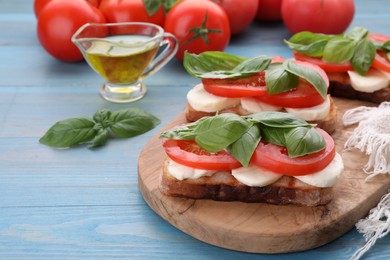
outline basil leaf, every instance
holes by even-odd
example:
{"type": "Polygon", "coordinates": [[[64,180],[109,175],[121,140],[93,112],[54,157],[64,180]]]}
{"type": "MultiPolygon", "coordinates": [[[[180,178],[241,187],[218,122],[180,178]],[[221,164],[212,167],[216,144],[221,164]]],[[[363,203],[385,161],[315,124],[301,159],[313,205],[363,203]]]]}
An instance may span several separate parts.
{"type": "Polygon", "coordinates": [[[213,117],[208,117],[203,120],[198,124],[196,126],[193,131],[194,131],[195,139],[196,143],[204,149],[210,152],[216,152],[221,151],[241,137],[252,125],[241,117],[235,114],[228,113],[224,113],[213,117]]]}
{"type": "Polygon", "coordinates": [[[104,128],[108,128],[111,127],[111,123],[112,123],[110,119],[111,113],[112,112],[106,109],[103,109],[98,111],[93,115],[93,120],[97,123],[102,124],[100,125],[104,128]]]}
{"type": "Polygon", "coordinates": [[[267,92],[272,95],[272,94],[276,94],[284,92],[289,90],[297,86],[299,81],[299,79],[296,75],[292,74],[285,70],[283,65],[279,63],[280,64],[271,64],[267,70],[266,71],[265,76],[267,92]]]}
{"type": "Polygon", "coordinates": [[[195,124],[187,125],[176,127],[170,130],[162,132],[160,135],[160,138],[166,138],[176,140],[191,140],[195,139],[195,135],[193,129],[195,126],[196,123],[200,123],[199,122],[198,120],[195,124]]]}
{"type": "Polygon", "coordinates": [[[39,140],[40,143],[54,147],[69,147],[73,146],[77,144],[88,142],[92,140],[96,134],[97,130],[94,129],[95,124],[90,118],[84,117],[76,118],[66,119],[58,122],[53,125],[39,140]]]}
{"type": "Polygon", "coordinates": [[[383,43],[381,47],[382,50],[389,52],[390,50],[390,41],[387,41],[383,43]]]}
{"type": "Polygon", "coordinates": [[[327,62],[336,63],[342,63],[350,60],[354,54],[355,44],[356,43],[352,40],[343,38],[344,39],[340,39],[336,39],[330,40],[325,47],[323,55],[323,60],[327,62]]]}
{"type": "Polygon", "coordinates": [[[246,117],[250,121],[254,123],[260,123],[266,126],[272,127],[275,128],[290,128],[304,126],[308,126],[312,125],[308,123],[304,120],[294,115],[287,113],[271,111],[269,112],[264,112],[256,113],[246,117]]]}
{"type": "Polygon", "coordinates": [[[268,66],[272,59],[270,57],[262,56],[249,59],[221,52],[213,52],[204,52],[198,55],[185,52],[183,64],[188,73],[193,76],[199,78],[235,78],[247,76],[264,70],[268,66]]]}
{"type": "Polygon", "coordinates": [[[324,139],[322,135],[314,128],[308,127],[298,127],[292,129],[285,135],[286,141],[286,147],[288,152],[288,156],[292,158],[298,157],[317,152],[325,148],[326,144],[324,139]]]}
{"type": "Polygon", "coordinates": [[[298,44],[304,45],[308,45],[318,41],[324,40],[328,41],[335,37],[332,35],[323,34],[319,33],[315,33],[307,31],[303,31],[295,34],[288,40],[288,42],[298,44]]]}
{"type": "Polygon", "coordinates": [[[145,8],[149,16],[153,16],[159,9],[162,3],[161,4],[161,0],[143,0],[145,8]]]}
{"type": "Polygon", "coordinates": [[[318,91],[321,96],[325,99],[327,94],[327,89],[329,82],[325,82],[323,78],[316,70],[308,68],[308,67],[300,65],[296,63],[292,60],[286,60],[283,64],[285,69],[289,72],[297,76],[306,80],[318,91]]]}
{"type": "Polygon", "coordinates": [[[227,147],[227,149],[231,155],[237,159],[244,167],[247,167],[254,152],[261,139],[260,130],[257,125],[254,125],[250,127],[248,131],[243,134],[240,138],[227,147]]]}
{"type": "Polygon", "coordinates": [[[231,70],[235,67],[242,62],[246,60],[246,58],[241,57],[222,52],[204,52],[198,55],[185,52],[183,61],[183,65],[189,74],[195,77],[200,78],[203,74],[208,73],[214,71],[227,71],[231,70]]]}
{"type": "Polygon", "coordinates": [[[354,27],[354,28],[348,31],[347,32],[345,35],[347,38],[355,41],[359,41],[363,39],[367,36],[369,32],[366,28],[360,27],[354,27]]]}
{"type": "Polygon", "coordinates": [[[306,45],[302,44],[298,44],[290,42],[285,40],[285,42],[288,46],[290,48],[300,53],[313,57],[320,57],[323,55],[324,49],[326,45],[328,42],[328,40],[319,40],[312,43],[306,45]]]}
{"type": "Polygon", "coordinates": [[[285,134],[292,128],[278,128],[266,126],[262,126],[261,129],[261,133],[263,140],[267,141],[267,142],[282,146],[286,146],[286,141],[285,134]]]}
{"type": "Polygon", "coordinates": [[[367,72],[371,66],[374,60],[376,53],[376,49],[375,45],[371,42],[365,39],[364,39],[357,42],[354,55],[351,60],[351,63],[353,67],[358,73],[362,75],[366,75],[367,72]]]}
{"type": "Polygon", "coordinates": [[[264,70],[268,67],[272,60],[272,58],[265,56],[259,56],[254,58],[246,60],[237,65],[237,66],[231,71],[240,73],[243,75],[249,74],[248,75],[256,73],[264,70]]]}
{"type": "Polygon", "coordinates": [[[112,121],[111,130],[117,137],[127,138],[142,134],[152,129],[160,123],[159,119],[143,110],[136,108],[131,108],[127,109],[111,112],[110,120],[112,121]]]}
{"type": "Polygon", "coordinates": [[[109,138],[109,133],[108,129],[100,129],[97,134],[92,141],[93,142],[91,146],[91,148],[93,148],[104,145],[108,140],[109,138]]]}

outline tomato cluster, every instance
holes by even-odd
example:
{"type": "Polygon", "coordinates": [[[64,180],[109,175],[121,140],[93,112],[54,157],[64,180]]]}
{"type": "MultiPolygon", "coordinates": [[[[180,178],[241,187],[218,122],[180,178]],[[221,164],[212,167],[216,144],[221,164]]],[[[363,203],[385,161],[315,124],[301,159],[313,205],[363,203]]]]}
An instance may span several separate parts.
{"type": "MultiPolygon", "coordinates": [[[[177,37],[180,46],[176,57],[181,61],[185,50],[197,54],[206,51],[223,51],[228,44],[232,35],[241,33],[256,17],[259,4],[267,0],[247,0],[243,2],[238,0],[118,0],[34,0],[34,11],[38,21],[37,32],[39,40],[48,53],[59,60],[71,62],[83,60],[82,54],[71,41],[71,37],[79,27],[86,23],[143,22],[153,23],[159,25],[177,37]]],[[[261,10],[271,13],[266,10],[272,6],[275,10],[275,5],[267,3],[261,10]]],[[[265,20],[272,20],[269,15],[264,16],[265,20]]]]}
{"type": "Polygon", "coordinates": [[[248,25],[255,19],[262,21],[271,22],[283,20],[289,30],[294,33],[303,30],[310,30],[314,32],[337,33],[344,31],[354,16],[354,7],[353,0],[344,0],[342,4],[337,0],[313,0],[309,2],[305,0],[179,0],[34,0],[34,13],[38,19],[38,37],[43,47],[53,56],[58,59],[71,62],[82,60],[82,55],[71,41],[71,37],[79,27],[88,22],[100,23],[109,22],[150,22],[164,27],[165,31],[172,33],[177,37],[180,46],[176,57],[182,61],[184,51],[198,54],[205,51],[223,51],[228,44],[232,35],[236,35],[243,32],[248,25]]]}

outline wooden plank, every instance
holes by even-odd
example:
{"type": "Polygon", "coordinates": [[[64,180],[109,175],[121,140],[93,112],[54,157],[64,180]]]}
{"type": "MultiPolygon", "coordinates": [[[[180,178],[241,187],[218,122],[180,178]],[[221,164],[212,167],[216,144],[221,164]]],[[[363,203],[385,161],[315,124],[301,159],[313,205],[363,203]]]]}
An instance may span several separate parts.
{"type": "MultiPolygon", "coordinates": [[[[355,127],[344,128],[341,124],[341,117],[345,111],[354,107],[369,104],[362,102],[334,98],[338,109],[338,125],[336,131],[333,135],[338,151],[343,157],[345,169],[340,179],[333,189],[334,198],[328,205],[316,207],[279,206],[261,203],[221,202],[206,200],[196,200],[165,196],[159,191],[159,181],[162,164],[166,157],[157,133],[146,146],[140,154],[138,171],[140,190],[146,201],[153,210],[163,218],[179,229],[204,242],[225,248],[254,253],[280,253],[300,251],[317,247],[332,241],[352,228],[357,221],[365,216],[371,208],[376,206],[380,199],[390,189],[390,178],[386,176],[380,176],[369,182],[365,182],[366,176],[362,170],[362,166],[367,159],[363,154],[357,151],[343,151],[343,145],[355,127]]],[[[167,129],[186,122],[183,112],[167,125],[167,129]]]]}

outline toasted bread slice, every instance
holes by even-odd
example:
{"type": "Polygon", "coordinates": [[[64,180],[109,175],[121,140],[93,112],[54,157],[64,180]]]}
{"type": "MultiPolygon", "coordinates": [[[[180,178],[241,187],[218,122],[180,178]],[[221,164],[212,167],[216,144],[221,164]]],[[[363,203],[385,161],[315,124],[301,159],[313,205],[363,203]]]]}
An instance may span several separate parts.
{"type": "Polygon", "coordinates": [[[347,73],[327,73],[330,81],[330,85],[328,91],[332,96],[345,98],[350,99],[366,101],[375,103],[379,104],[385,101],[390,101],[390,87],[389,87],[370,93],[361,92],[354,89],[351,84],[349,77],[347,73]]]}
{"type": "Polygon", "coordinates": [[[284,176],[274,183],[264,187],[253,187],[243,184],[234,178],[230,171],[218,172],[210,176],[205,176],[194,180],[192,179],[179,180],[172,176],[167,172],[168,162],[168,158],[163,165],[160,177],[160,189],[163,194],[170,196],[182,197],[194,199],[208,199],[220,201],[262,202],[280,205],[292,204],[304,206],[313,206],[324,205],[331,201],[333,196],[332,188],[320,188],[309,185],[293,177],[288,176],[284,176]]]}
{"type": "MultiPolygon", "coordinates": [[[[337,108],[332,98],[330,98],[331,104],[330,111],[326,119],[321,120],[309,121],[311,123],[317,124],[318,127],[324,130],[331,135],[335,131],[336,127],[337,115],[337,108]]],[[[194,122],[203,117],[216,115],[217,113],[213,113],[195,110],[187,101],[187,104],[185,112],[185,116],[188,121],[194,122]]],[[[246,115],[249,113],[243,109],[241,105],[239,105],[234,107],[218,111],[218,113],[233,113],[240,115],[246,115]]]]}

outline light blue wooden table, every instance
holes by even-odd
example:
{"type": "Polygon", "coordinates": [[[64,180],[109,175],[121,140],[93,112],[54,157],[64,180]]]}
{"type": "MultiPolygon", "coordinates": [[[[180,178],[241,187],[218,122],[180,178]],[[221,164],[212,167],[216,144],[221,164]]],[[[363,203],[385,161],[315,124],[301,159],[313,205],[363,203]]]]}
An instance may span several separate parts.
{"type": "MultiPolygon", "coordinates": [[[[333,242],[319,248],[299,253],[273,255],[247,254],[215,247],[199,241],[176,229],[153,212],[144,201],[137,184],[137,161],[140,152],[149,139],[185,107],[187,91],[197,82],[184,71],[180,63],[175,60],[146,81],[149,85],[149,92],[145,98],[134,104],[122,105],[109,103],[99,97],[98,90],[101,80],[84,62],[73,64],[63,63],[52,58],[41,48],[36,35],[36,21],[32,10],[33,0],[0,0],[0,259],[150,259],[154,258],[233,259],[348,259],[364,242],[363,236],[354,229],[333,242]],[[150,132],[132,139],[111,141],[103,148],[92,150],[83,146],[66,150],[53,149],[40,144],[38,140],[53,123],[62,119],[84,115],[92,116],[95,111],[104,108],[115,110],[136,106],[154,114],[162,120],[162,124],[150,132]]],[[[251,57],[262,54],[290,57],[291,53],[281,40],[290,36],[282,24],[262,24],[255,22],[245,33],[233,39],[226,51],[239,55],[251,57]]],[[[356,0],[356,13],[352,26],[362,26],[378,33],[390,35],[390,0],[356,0]]],[[[365,259],[390,259],[390,236],[378,241],[367,255],[365,259]]]]}

